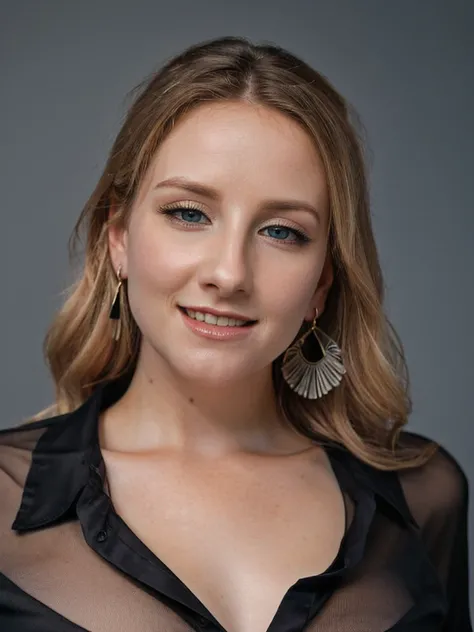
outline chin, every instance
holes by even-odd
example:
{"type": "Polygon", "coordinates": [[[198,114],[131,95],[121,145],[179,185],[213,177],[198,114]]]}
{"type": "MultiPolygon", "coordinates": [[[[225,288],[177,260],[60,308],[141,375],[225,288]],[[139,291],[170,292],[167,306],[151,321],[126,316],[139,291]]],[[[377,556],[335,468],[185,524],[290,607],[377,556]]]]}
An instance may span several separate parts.
{"type": "Polygon", "coordinates": [[[231,364],[228,359],[217,360],[208,355],[206,358],[194,359],[188,358],[187,362],[183,363],[182,358],[176,362],[172,362],[173,373],[186,381],[198,383],[205,387],[216,388],[231,384],[248,376],[248,364],[241,361],[231,364]]]}
{"type": "Polygon", "coordinates": [[[176,345],[170,350],[160,344],[149,345],[149,350],[153,349],[152,355],[156,355],[154,361],[148,353],[148,363],[154,364],[158,356],[158,364],[164,372],[168,371],[179,380],[183,380],[187,382],[200,384],[204,387],[215,388],[223,387],[236,382],[255,379],[255,374],[265,371],[265,366],[271,371],[271,359],[256,358],[254,354],[242,354],[242,350],[236,349],[232,351],[228,349],[222,351],[205,349],[198,350],[186,348],[180,345],[176,345]]]}
{"type": "Polygon", "coordinates": [[[177,374],[182,376],[186,380],[197,383],[210,388],[215,387],[215,388],[222,387],[233,383],[245,377],[246,373],[243,368],[240,370],[230,370],[228,367],[219,371],[215,366],[206,366],[205,363],[199,366],[187,367],[183,367],[177,370],[177,374]]]}

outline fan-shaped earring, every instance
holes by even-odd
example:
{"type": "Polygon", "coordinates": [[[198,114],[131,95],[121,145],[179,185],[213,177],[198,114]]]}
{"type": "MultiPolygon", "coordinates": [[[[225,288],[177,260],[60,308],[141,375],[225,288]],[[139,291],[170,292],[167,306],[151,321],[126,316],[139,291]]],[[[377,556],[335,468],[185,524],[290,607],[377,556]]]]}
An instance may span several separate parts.
{"type": "Polygon", "coordinates": [[[109,314],[109,318],[114,321],[113,333],[112,334],[115,341],[119,339],[121,332],[120,305],[120,292],[122,285],[123,281],[121,276],[121,272],[122,266],[119,266],[117,272],[118,284],[117,284],[113,300],[111,306],[109,314]]]}
{"type": "Polygon", "coordinates": [[[282,363],[282,374],[291,389],[301,396],[308,399],[319,399],[341,383],[342,377],[346,372],[343,362],[341,350],[334,340],[316,326],[318,311],[318,309],[311,328],[291,346],[286,350],[282,363]],[[321,356],[316,361],[308,360],[303,354],[303,344],[311,333],[319,345],[321,356]]]}

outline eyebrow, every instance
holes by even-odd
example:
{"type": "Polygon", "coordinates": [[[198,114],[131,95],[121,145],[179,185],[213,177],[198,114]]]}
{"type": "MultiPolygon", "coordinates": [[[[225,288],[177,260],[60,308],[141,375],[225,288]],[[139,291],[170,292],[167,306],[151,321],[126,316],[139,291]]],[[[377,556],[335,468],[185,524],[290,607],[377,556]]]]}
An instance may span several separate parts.
{"type": "MultiPolygon", "coordinates": [[[[180,188],[193,193],[207,198],[214,201],[218,200],[220,196],[218,191],[212,187],[190,180],[183,176],[178,176],[166,179],[156,184],[152,190],[169,187],[180,188]]],[[[267,210],[283,211],[290,210],[304,210],[314,215],[319,223],[322,221],[319,213],[315,207],[308,203],[300,200],[292,199],[279,200],[275,199],[268,199],[263,202],[262,207],[267,210]]]]}

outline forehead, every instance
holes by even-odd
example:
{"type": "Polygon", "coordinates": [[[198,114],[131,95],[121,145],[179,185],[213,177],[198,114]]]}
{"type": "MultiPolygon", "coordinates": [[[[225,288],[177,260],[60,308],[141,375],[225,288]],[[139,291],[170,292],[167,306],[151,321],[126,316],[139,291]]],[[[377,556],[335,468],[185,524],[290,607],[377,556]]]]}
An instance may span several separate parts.
{"type": "Polygon", "coordinates": [[[176,176],[183,176],[221,189],[223,194],[240,191],[245,184],[245,191],[266,194],[297,195],[307,197],[309,201],[324,203],[326,196],[326,180],[322,161],[311,137],[296,121],[274,109],[245,102],[203,104],[181,119],[159,147],[149,169],[149,187],[160,180],[176,176]]]}

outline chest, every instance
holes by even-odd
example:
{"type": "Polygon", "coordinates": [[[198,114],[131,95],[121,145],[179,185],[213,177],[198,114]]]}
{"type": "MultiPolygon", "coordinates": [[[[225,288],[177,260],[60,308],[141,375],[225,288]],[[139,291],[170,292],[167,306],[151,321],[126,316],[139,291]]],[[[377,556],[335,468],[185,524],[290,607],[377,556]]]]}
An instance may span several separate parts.
{"type": "Polygon", "coordinates": [[[107,489],[116,511],[138,538],[182,581],[229,632],[265,632],[289,587],[301,577],[323,573],[336,556],[345,530],[345,513],[344,500],[333,472],[324,453],[320,452],[296,459],[255,457],[249,456],[209,463],[188,458],[164,457],[153,462],[104,452],[107,477],[107,489]]]}

